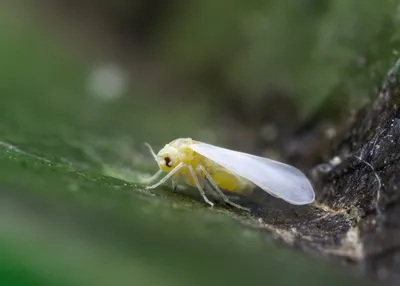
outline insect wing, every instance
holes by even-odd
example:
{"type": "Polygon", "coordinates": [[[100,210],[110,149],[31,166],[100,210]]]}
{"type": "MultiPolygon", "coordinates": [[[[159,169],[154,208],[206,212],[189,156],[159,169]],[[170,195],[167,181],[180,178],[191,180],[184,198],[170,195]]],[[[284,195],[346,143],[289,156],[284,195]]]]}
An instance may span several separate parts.
{"type": "Polygon", "coordinates": [[[196,144],[192,144],[191,147],[194,151],[224,167],[233,173],[250,181],[265,191],[294,205],[301,205],[311,203],[315,198],[314,190],[306,176],[298,169],[289,165],[265,158],[227,149],[196,141],[196,144]]]}

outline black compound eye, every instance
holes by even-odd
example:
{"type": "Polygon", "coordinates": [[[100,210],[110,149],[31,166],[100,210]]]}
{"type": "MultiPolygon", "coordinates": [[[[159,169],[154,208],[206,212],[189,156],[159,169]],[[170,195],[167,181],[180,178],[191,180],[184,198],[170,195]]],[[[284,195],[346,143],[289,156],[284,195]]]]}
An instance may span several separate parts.
{"type": "Polygon", "coordinates": [[[165,157],[164,160],[165,160],[165,164],[166,166],[171,167],[172,166],[172,162],[170,158],[169,157],[165,157]]]}

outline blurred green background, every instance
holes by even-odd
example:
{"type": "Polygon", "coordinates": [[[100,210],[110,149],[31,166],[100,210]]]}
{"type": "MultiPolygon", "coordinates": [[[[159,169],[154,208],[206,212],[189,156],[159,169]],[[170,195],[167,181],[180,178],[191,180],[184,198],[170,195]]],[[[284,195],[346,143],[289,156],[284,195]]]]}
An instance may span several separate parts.
{"type": "Polygon", "coordinates": [[[314,285],[365,285],[363,279],[354,276],[351,270],[317,260],[295,250],[280,246],[264,233],[247,226],[255,223],[252,218],[235,214],[221,206],[209,211],[201,202],[171,192],[168,186],[150,193],[134,183],[138,177],[150,175],[157,170],[142,142],[149,142],[157,149],[175,138],[188,136],[216,144],[227,144],[247,150],[254,150],[266,127],[276,126],[278,133],[294,133],[305,126],[316,125],[325,120],[334,121],[372,96],[396,56],[400,38],[398,1],[364,1],[330,0],[280,1],[276,0],[218,1],[95,1],[91,0],[19,1],[3,0],[0,5],[0,174],[1,207],[0,224],[1,279],[4,285],[314,285]]]}

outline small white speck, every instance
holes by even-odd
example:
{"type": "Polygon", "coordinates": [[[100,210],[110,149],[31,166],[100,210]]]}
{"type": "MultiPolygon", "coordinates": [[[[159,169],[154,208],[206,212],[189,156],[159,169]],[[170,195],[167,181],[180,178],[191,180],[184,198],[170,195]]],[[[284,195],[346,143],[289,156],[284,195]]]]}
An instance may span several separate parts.
{"type": "Polygon", "coordinates": [[[126,76],[122,70],[117,66],[113,64],[105,64],[96,67],[92,70],[88,78],[88,89],[91,95],[96,98],[103,100],[111,100],[119,98],[124,95],[127,90],[127,80],[126,76]]]}
{"type": "Polygon", "coordinates": [[[329,139],[333,139],[337,134],[336,129],[334,128],[328,128],[325,132],[326,137],[329,139]]]}
{"type": "Polygon", "coordinates": [[[335,156],[334,158],[330,160],[330,164],[334,166],[337,166],[341,164],[342,163],[342,159],[338,156],[335,156]]]}

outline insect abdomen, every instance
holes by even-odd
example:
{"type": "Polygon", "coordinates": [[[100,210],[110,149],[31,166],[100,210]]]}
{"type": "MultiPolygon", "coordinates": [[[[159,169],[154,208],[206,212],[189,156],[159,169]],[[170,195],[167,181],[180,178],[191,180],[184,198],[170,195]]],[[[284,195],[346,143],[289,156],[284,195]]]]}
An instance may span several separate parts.
{"type": "Polygon", "coordinates": [[[206,167],[206,168],[216,184],[223,190],[240,194],[249,194],[252,190],[250,182],[234,174],[225,168],[213,162],[206,167]]]}
{"type": "MultiPolygon", "coordinates": [[[[252,184],[248,181],[232,173],[228,170],[212,161],[199,154],[194,152],[192,159],[190,162],[194,169],[199,165],[203,166],[212,178],[215,183],[223,190],[236,193],[245,195],[251,193],[252,189],[252,184]]],[[[205,178],[204,174],[201,174],[199,179],[204,180],[205,178]]],[[[194,183],[191,180],[187,180],[187,183],[192,184],[194,183]]]]}

